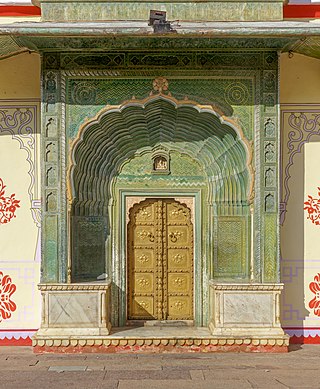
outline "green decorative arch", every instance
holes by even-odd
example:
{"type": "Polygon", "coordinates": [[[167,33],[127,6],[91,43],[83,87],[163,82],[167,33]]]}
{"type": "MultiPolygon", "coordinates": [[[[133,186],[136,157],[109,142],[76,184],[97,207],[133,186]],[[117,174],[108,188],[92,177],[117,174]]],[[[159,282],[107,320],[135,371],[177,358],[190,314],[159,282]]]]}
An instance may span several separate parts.
{"type": "MultiPolygon", "coordinates": [[[[124,239],[124,209],[121,193],[142,193],[152,197],[154,193],[163,193],[167,196],[190,193],[199,193],[199,203],[197,217],[197,254],[195,258],[199,279],[195,283],[199,300],[207,293],[201,289],[201,274],[208,270],[208,275],[227,278],[234,277],[246,279],[248,274],[250,230],[249,218],[254,182],[251,145],[246,139],[237,124],[216,111],[213,106],[201,106],[194,102],[186,100],[180,101],[161,93],[142,100],[132,100],[115,107],[111,106],[105,108],[94,118],[83,124],[71,149],[68,179],[71,237],[71,272],[73,281],[83,281],[94,279],[105,271],[109,274],[117,274],[113,284],[113,300],[121,315],[125,312],[126,276],[114,268],[125,269],[126,245],[124,239]],[[173,168],[168,176],[152,174],[152,155],[160,150],[167,151],[170,156],[173,168]],[[141,176],[134,168],[140,164],[149,165],[149,175],[146,169],[141,176]],[[189,167],[190,172],[178,167],[180,162],[189,167]]],[[[123,316],[120,323],[126,322],[123,316]]]]}
{"type": "Polygon", "coordinates": [[[200,163],[207,178],[209,198],[209,203],[226,204],[230,207],[247,204],[252,200],[254,181],[251,144],[245,138],[242,131],[237,124],[224,116],[217,113],[212,106],[202,106],[194,102],[185,100],[179,101],[168,95],[159,94],[151,96],[144,100],[132,100],[115,107],[108,106],[95,117],[82,126],[71,150],[68,186],[69,197],[73,205],[73,214],[79,216],[107,215],[107,210],[112,194],[112,185],[123,164],[142,150],[152,150],[160,146],[189,156],[200,163]]]}

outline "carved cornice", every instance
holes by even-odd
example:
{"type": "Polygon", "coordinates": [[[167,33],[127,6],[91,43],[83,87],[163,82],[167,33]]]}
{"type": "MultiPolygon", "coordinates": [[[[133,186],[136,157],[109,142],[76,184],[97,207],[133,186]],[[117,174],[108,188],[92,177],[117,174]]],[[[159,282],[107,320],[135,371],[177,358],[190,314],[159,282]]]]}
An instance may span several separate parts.
{"type": "Polygon", "coordinates": [[[112,282],[109,281],[102,283],[85,283],[63,284],[57,284],[59,283],[51,284],[38,284],[38,288],[41,292],[48,291],[94,291],[101,290],[105,291],[111,287],[111,283],[112,282]]]}
{"type": "Polygon", "coordinates": [[[274,283],[266,284],[251,284],[247,283],[243,284],[225,283],[219,283],[213,280],[210,280],[209,283],[210,287],[215,290],[226,291],[235,291],[233,290],[240,291],[279,291],[283,290],[284,284],[278,284],[274,283]]]}

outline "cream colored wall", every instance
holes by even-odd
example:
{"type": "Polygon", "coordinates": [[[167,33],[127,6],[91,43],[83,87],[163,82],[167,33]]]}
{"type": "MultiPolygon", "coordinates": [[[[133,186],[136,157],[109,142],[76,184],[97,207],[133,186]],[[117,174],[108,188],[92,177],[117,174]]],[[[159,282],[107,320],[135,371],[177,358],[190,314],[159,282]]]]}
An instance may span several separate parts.
{"type": "Polygon", "coordinates": [[[40,58],[38,54],[32,53],[23,53],[1,61],[0,64],[0,100],[9,99],[31,99],[40,100],[40,58]]]}
{"type": "Polygon", "coordinates": [[[40,274],[40,172],[39,161],[40,129],[39,125],[40,103],[40,57],[36,54],[23,53],[7,59],[0,61],[0,178],[6,186],[5,191],[5,197],[15,194],[15,198],[21,202],[15,212],[16,217],[12,218],[8,223],[0,223],[0,272],[9,276],[16,288],[10,299],[18,306],[9,319],[4,319],[0,314],[0,338],[13,336],[9,332],[1,333],[2,329],[12,329],[21,330],[20,336],[25,336],[22,330],[39,328],[41,300],[37,287],[40,274]]]}
{"type": "Polygon", "coordinates": [[[280,99],[281,105],[286,104],[320,104],[320,94],[319,90],[320,82],[320,60],[293,53],[293,58],[289,58],[289,55],[286,53],[281,55],[280,66],[280,72],[281,76],[280,81],[281,88],[280,89],[280,99]]]}
{"type": "Polygon", "coordinates": [[[320,60],[296,54],[291,58],[286,54],[281,54],[280,80],[281,90],[280,96],[281,108],[282,183],[282,193],[281,200],[287,211],[282,216],[283,224],[281,228],[281,250],[282,262],[281,267],[282,277],[285,287],[282,302],[282,324],[286,327],[304,327],[304,330],[291,330],[290,334],[313,336],[320,335],[320,314],[308,305],[315,296],[309,286],[320,271],[320,225],[315,224],[308,218],[308,214],[304,207],[304,202],[308,200],[308,194],[318,199],[318,188],[320,184],[320,60]],[[311,326],[315,329],[307,329],[311,326]]]}

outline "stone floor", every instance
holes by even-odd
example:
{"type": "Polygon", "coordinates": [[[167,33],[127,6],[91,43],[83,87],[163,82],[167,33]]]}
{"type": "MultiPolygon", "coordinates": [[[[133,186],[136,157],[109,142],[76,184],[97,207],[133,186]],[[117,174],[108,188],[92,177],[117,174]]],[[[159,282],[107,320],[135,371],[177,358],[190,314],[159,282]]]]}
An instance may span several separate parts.
{"type": "Polygon", "coordinates": [[[290,348],[290,352],[285,354],[237,353],[195,354],[162,354],[158,355],[138,354],[77,354],[73,355],[49,354],[34,355],[31,347],[0,347],[0,389],[24,389],[35,388],[54,389],[58,388],[97,389],[103,388],[114,389],[217,389],[267,388],[272,389],[283,388],[320,388],[320,345],[297,345],[290,348]]]}

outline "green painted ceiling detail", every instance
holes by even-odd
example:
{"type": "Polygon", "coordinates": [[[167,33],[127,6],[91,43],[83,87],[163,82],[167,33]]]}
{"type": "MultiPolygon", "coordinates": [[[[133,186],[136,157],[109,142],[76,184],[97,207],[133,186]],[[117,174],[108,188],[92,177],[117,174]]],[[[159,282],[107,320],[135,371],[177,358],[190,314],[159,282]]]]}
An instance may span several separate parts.
{"type": "Polygon", "coordinates": [[[72,191],[74,214],[79,216],[106,215],[112,190],[110,186],[125,161],[144,151],[149,152],[160,147],[182,154],[199,161],[207,178],[209,189],[209,201],[222,203],[229,207],[248,205],[249,189],[251,185],[252,176],[249,171],[250,153],[248,146],[240,136],[241,131],[230,123],[224,121],[210,108],[203,109],[186,103],[177,104],[173,98],[161,95],[151,96],[144,104],[138,101],[129,103],[119,108],[110,108],[103,112],[95,119],[85,125],[82,129],[80,138],[75,142],[72,153],[72,164],[70,172],[72,191]]]}
{"type": "Polygon", "coordinates": [[[224,37],[220,36],[212,37],[205,37],[197,36],[196,32],[192,37],[188,37],[176,35],[172,36],[156,36],[148,34],[144,36],[118,36],[115,34],[109,37],[101,36],[96,37],[88,36],[79,37],[77,36],[69,36],[66,32],[64,36],[45,36],[20,36],[16,38],[21,44],[36,50],[60,52],[64,55],[68,53],[71,59],[75,57],[70,50],[84,51],[88,50],[93,51],[92,55],[97,51],[129,50],[133,52],[139,50],[169,50],[182,49],[210,50],[233,49],[237,50],[250,49],[269,49],[281,50],[288,45],[296,43],[301,38],[297,37],[283,37],[279,36],[273,37],[224,37]]]}
{"type": "Polygon", "coordinates": [[[4,59],[13,55],[26,51],[26,48],[21,47],[12,37],[8,36],[0,36],[0,59],[4,59]]]}

